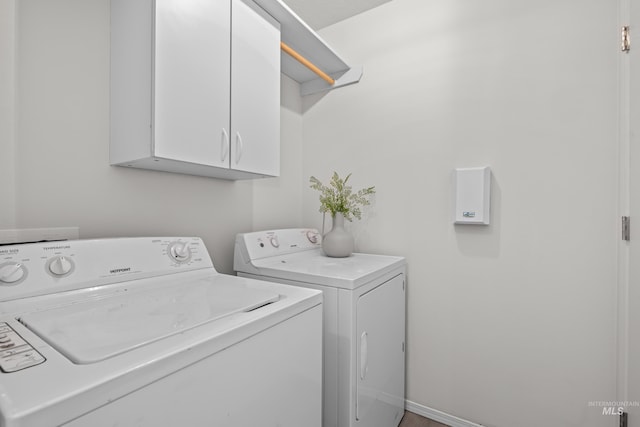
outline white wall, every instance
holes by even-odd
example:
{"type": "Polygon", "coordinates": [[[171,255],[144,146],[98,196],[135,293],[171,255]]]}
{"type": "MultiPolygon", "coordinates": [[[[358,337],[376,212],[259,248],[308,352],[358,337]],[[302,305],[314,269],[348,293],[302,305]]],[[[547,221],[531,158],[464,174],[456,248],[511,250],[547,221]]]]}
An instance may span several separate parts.
{"type": "MultiPolygon", "coordinates": [[[[298,207],[292,218],[299,217],[299,200],[285,200],[280,195],[280,187],[299,186],[296,181],[285,181],[291,170],[299,167],[300,159],[295,153],[301,137],[301,116],[288,106],[283,107],[282,124],[283,132],[283,179],[265,180],[255,186],[260,190],[255,192],[251,181],[236,182],[115,167],[109,165],[109,0],[20,0],[18,7],[18,39],[17,60],[19,72],[18,93],[18,136],[16,155],[16,225],[22,228],[35,227],[79,226],[81,237],[164,235],[195,235],[203,237],[218,270],[232,272],[233,241],[236,233],[253,230],[254,192],[257,206],[265,201],[266,195],[285,202],[281,210],[272,205],[258,216],[257,224],[288,224],[281,214],[298,207]]],[[[288,90],[297,90],[297,84],[283,80],[283,99],[289,99],[288,90]]]]}
{"type": "MultiPolygon", "coordinates": [[[[352,224],[359,251],[405,255],[409,262],[407,396],[410,401],[488,426],[514,427],[565,426],[614,426],[616,418],[602,416],[602,408],[588,407],[590,401],[615,399],[615,312],[617,219],[617,4],[608,0],[547,0],[519,2],[508,0],[396,0],[321,31],[327,42],[352,63],[365,65],[362,82],[318,98],[307,98],[303,117],[304,175],[328,178],[333,170],[353,174],[354,187],[376,185],[376,201],[365,220],[352,224]],[[490,226],[453,226],[451,219],[451,171],[456,167],[487,166],[493,169],[492,222],[490,226]]],[[[320,226],[316,193],[304,190],[304,222],[320,226]]]]}
{"type": "Polygon", "coordinates": [[[15,0],[5,0],[0,3],[0,64],[3,64],[0,68],[0,154],[0,211],[0,228],[15,228],[15,188],[14,147],[15,131],[14,127],[15,115],[15,0]]]}
{"type": "MultiPolygon", "coordinates": [[[[359,250],[406,255],[409,262],[408,317],[408,399],[489,426],[512,427],[550,425],[590,427],[616,424],[587,402],[614,399],[615,259],[618,219],[616,215],[616,64],[617,47],[616,4],[607,0],[513,2],[506,0],[397,0],[324,30],[322,35],[350,62],[365,65],[363,82],[319,97],[308,97],[303,110],[296,97],[297,84],[283,78],[282,138],[282,177],[271,181],[233,182],[108,166],[109,0],[21,0],[18,5],[16,162],[0,155],[2,194],[15,195],[16,227],[80,226],[81,237],[168,234],[202,235],[220,271],[231,272],[233,234],[251,229],[320,224],[316,194],[306,186],[309,175],[328,178],[332,170],[354,173],[354,186],[375,185],[378,191],[375,204],[362,222],[353,224],[359,250]],[[493,218],[490,227],[454,227],[450,220],[450,174],[453,167],[490,165],[494,171],[493,218]],[[15,164],[16,186],[5,186],[12,178],[15,164]]],[[[10,68],[1,50],[2,72],[10,68]]],[[[0,89],[12,88],[2,79],[0,89]]]]}
{"type": "Polygon", "coordinates": [[[282,74],[281,83],[281,165],[280,176],[277,178],[253,181],[253,230],[260,230],[299,227],[303,227],[301,206],[302,188],[301,182],[302,170],[302,100],[300,96],[300,87],[298,83],[282,74]]]}

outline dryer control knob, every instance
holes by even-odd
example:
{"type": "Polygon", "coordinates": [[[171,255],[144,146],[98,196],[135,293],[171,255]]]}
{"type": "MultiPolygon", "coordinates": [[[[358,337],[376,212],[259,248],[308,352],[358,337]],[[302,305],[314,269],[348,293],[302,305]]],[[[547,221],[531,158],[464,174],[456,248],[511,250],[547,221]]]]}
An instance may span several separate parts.
{"type": "Polygon", "coordinates": [[[0,265],[0,284],[13,284],[19,281],[24,278],[26,274],[26,270],[22,264],[14,262],[11,262],[0,265]]]}
{"type": "Polygon", "coordinates": [[[186,262],[191,259],[191,250],[186,242],[177,241],[170,244],[169,247],[169,257],[173,260],[180,263],[186,262]]]}
{"type": "Polygon", "coordinates": [[[274,248],[278,248],[280,245],[277,236],[274,236],[270,238],[270,242],[271,244],[274,248]]]}
{"type": "Polygon", "coordinates": [[[49,272],[56,276],[64,276],[68,274],[72,271],[73,267],[73,263],[69,258],[62,256],[58,256],[54,258],[49,262],[49,272]]]}

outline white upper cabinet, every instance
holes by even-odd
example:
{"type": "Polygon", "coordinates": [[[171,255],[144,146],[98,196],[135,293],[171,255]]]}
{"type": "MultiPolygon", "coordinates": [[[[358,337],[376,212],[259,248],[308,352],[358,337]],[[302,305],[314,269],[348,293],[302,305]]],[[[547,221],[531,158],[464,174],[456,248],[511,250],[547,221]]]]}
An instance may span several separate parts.
{"type": "Polygon", "coordinates": [[[268,175],[279,175],[280,107],[280,32],[273,20],[256,5],[238,0],[232,0],[232,59],[231,68],[233,72],[231,79],[231,168],[268,175]]]}
{"type": "Polygon", "coordinates": [[[155,18],[155,72],[154,93],[155,156],[170,159],[212,166],[227,167],[229,162],[221,154],[222,134],[229,131],[229,115],[230,95],[229,86],[231,70],[229,66],[231,29],[230,24],[230,3],[225,1],[173,0],[157,0],[155,18]]]}
{"type": "Polygon", "coordinates": [[[279,24],[249,0],[135,0],[111,0],[111,164],[229,179],[245,179],[279,175],[280,37],[279,24]]]}

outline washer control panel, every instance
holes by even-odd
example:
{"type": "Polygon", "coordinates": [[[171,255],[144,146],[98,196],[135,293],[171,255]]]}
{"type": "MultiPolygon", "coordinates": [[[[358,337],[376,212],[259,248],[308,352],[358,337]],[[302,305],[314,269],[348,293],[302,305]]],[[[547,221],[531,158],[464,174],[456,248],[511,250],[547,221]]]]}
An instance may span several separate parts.
{"type": "Polygon", "coordinates": [[[78,289],[168,274],[180,270],[189,270],[214,267],[202,239],[195,237],[155,237],[153,238],[123,238],[46,242],[0,246],[0,304],[5,301],[78,289]]]}
{"type": "Polygon", "coordinates": [[[10,373],[14,372],[43,363],[46,359],[30,345],[25,341],[5,322],[0,322],[0,370],[4,373],[10,373]]]}

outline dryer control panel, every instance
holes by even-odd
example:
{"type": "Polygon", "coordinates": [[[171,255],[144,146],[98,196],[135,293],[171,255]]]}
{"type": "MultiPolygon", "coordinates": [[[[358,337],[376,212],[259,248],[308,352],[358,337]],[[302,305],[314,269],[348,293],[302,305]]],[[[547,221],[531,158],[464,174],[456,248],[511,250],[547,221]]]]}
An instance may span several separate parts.
{"type": "Polygon", "coordinates": [[[321,244],[322,237],[317,229],[309,228],[298,228],[294,229],[284,229],[263,231],[239,234],[236,236],[234,264],[239,255],[246,262],[253,260],[304,251],[319,248],[321,244]]]}

